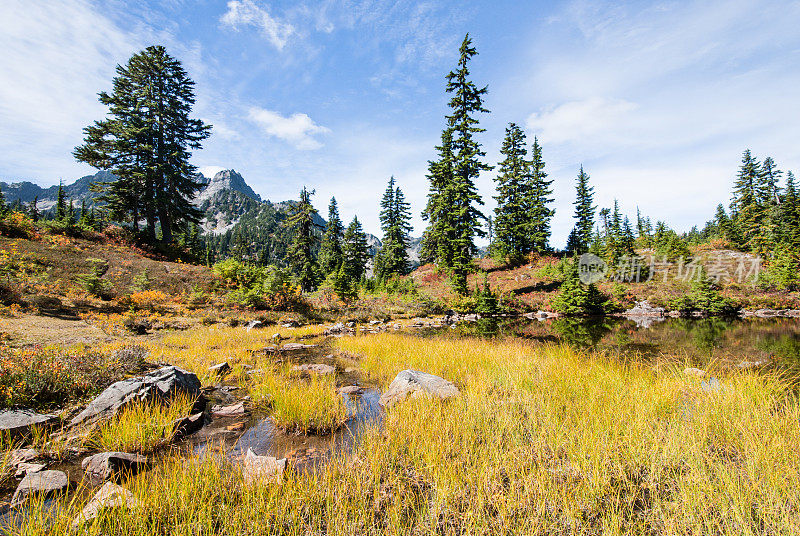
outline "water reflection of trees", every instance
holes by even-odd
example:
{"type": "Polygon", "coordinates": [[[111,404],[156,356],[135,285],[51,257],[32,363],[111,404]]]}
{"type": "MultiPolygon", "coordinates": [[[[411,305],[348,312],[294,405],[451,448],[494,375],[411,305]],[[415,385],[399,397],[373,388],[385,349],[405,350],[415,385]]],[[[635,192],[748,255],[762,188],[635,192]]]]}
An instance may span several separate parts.
{"type": "Polygon", "coordinates": [[[594,348],[612,330],[612,323],[604,318],[581,318],[562,317],[554,319],[551,326],[552,331],[558,335],[563,341],[572,346],[579,348],[594,348]]]}

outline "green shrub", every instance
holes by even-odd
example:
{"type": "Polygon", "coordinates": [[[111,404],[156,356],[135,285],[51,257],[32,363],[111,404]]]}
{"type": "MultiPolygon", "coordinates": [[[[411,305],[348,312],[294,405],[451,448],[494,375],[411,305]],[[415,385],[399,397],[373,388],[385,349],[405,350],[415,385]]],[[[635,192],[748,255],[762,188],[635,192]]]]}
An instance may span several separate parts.
{"type": "Polygon", "coordinates": [[[787,290],[791,291],[800,289],[800,257],[798,257],[798,253],[785,247],[780,247],[773,252],[766,268],[759,273],[758,282],[759,286],[767,289],[771,288],[783,291],[787,290]]]}
{"type": "Polygon", "coordinates": [[[571,263],[558,295],[553,299],[553,305],[556,311],[565,315],[599,315],[605,312],[608,300],[597,288],[594,284],[584,285],[580,280],[577,261],[573,260],[571,263]]]}

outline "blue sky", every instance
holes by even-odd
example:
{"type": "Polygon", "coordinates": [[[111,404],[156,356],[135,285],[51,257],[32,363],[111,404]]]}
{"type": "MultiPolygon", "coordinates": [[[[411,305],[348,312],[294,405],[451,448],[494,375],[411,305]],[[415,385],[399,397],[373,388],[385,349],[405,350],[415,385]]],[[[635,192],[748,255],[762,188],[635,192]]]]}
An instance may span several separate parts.
{"type": "MultiPolygon", "coordinates": [[[[275,200],[294,198],[302,184],[316,189],[315,203],[324,215],[330,195],[336,195],[345,221],[357,214],[370,232],[378,233],[377,204],[389,175],[394,174],[413,206],[415,235],[420,235],[427,184],[424,176],[447,113],[444,76],[454,66],[460,41],[469,31],[479,52],[471,66],[475,82],[489,87],[482,139],[489,163],[496,163],[505,125],[512,120],[539,137],[556,191],[553,245],[562,247],[571,226],[574,178],[581,163],[592,177],[598,206],[609,206],[617,196],[626,212],[634,215],[637,203],[644,213],[684,230],[711,217],[718,202],[726,202],[742,150],[749,146],[758,156],[772,155],[783,170],[800,168],[800,1],[550,2],[518,1],[450,2],[203,0],[126,1],[52,0],[3,0],[0,9],[0,180],[31,180],[46,185],[94,172],[72,160],[70,150],[81,141],[81,129],[105,113],[95,94],[109,88],[115,65],[147,45],[160,43],[181,60],[197,84],[196,115],[215,125],[213,135],[193,158],[200,168],[235,168],[261,196],[275,200]]],[[[491,171],[478,181],[488,211],[494,206],[491,171]]]]}

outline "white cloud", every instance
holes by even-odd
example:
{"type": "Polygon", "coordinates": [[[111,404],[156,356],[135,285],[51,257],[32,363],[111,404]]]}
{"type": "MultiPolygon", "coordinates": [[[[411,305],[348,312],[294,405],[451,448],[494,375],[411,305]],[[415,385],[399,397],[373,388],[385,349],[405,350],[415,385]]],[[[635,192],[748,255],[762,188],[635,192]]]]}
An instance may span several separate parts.
{"type": "Polygon", "coordinates": [[[296,148],[302,150],[311,150],[320,148],[322,144],[313,137],[318,134],[324,134],[331,131],[327,128],[316,124],[306,113],[295,113],[290,116],[283,116],[279,113],[254,106],[249,113],[248,118],[259,126],[267,135],[279,138],[291,144],[296,148]]]}
{"type": "Polygon", "coordinates": [[[242,26],[254,26],[258,28],[271,44],[280,50],[284,48],[289,38],[295,31],[293,26],[272,16],[265,8],[261,7],[252,0],[232,0],[227,3],[228,11],[219,19],[222,24],[238,30],[242,26]]]}
{"type": "Polygon", "coordinates": [[[570,141],[582,141],[612,129],[616,130],[629,113],[637,108],[636,104],[623,100],[593,97],[582,100],[567,102],[556,107],[548,109],[540,113],[533,113],[527,118],[526,126],[551,143],[560,143],[570,141]]]}

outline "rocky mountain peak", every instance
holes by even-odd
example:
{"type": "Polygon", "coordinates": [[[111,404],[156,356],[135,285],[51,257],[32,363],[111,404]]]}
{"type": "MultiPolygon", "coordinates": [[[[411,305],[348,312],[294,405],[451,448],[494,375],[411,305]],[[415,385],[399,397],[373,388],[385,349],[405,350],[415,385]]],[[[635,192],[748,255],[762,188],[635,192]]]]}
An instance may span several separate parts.
{"type": "Polygon", "coordinates": [[[196,203],[200,204],[204,201],[212,198],[218,193],[224,190],[232,190],[240,193],[257,201],[261,202],[261,197],[253,191],[251,187],[247,184],[241,174],[232,169],[217,172],[213,177],[209,179],[207,184],[196,199],[196,203]]]}

